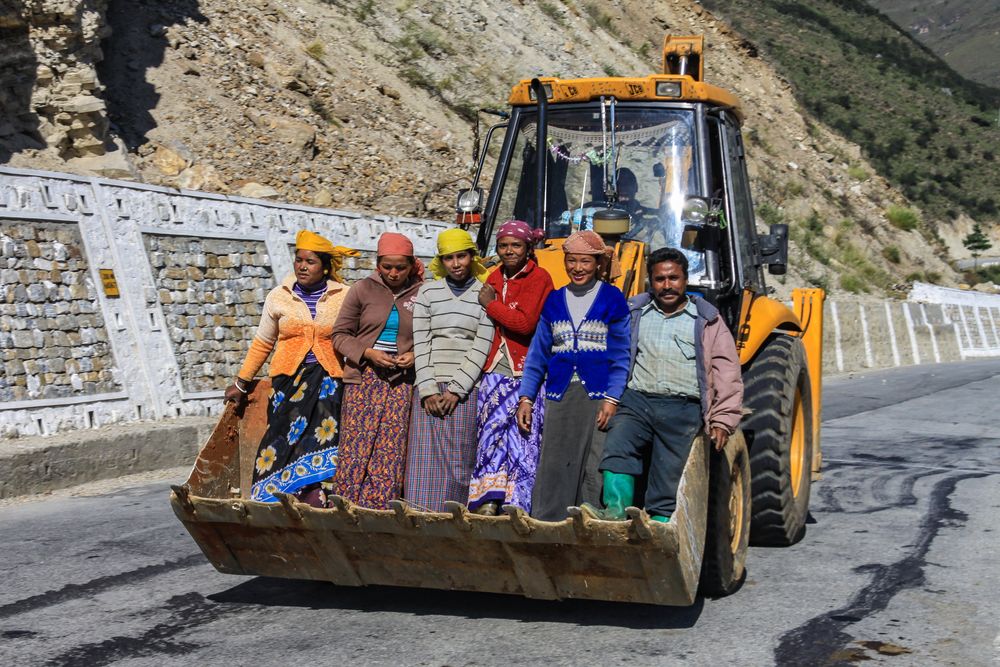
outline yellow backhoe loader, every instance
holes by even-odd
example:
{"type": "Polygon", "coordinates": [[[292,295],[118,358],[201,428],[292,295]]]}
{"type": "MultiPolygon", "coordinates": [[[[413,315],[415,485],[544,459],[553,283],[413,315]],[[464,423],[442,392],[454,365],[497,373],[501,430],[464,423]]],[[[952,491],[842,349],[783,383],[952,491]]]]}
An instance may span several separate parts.
{"type": "Polygon", "coordinates": [[[244,409],[228,408],[200,455],[186,484],[172,488],[172,507],[214,566],[221,572],[323,580],[350,587],[375,584],[506,593],[542,599],[582,598],[670,605],[691,605],[698,594],[723,595],[737,590],[744,577],[748,544],[788,545],[802,537],[812,484],[820,469],[822,290],[795,289],[791,308],[769,297],[764,272],[785,273],[788,228],[774,224],[765,236],[756,230],[741,133],[742,112],[735,96],[703,81],[702,37],[666,37],[661,74],[566,80],[545,77],[522,81],[513,87],[504,121],[490,129],[485,143],[502,138],[497,167],[487,194],[476,182],[457,197],[459,216],[479,222],[479,245],[488,254],[496,224],[515,217],[545,231],[546,245],[536,254],[558,283],[566,283],[559,246],[573,230],[593,228],[616,246],[623,271],[615,282],[628,296],[644,290],[646,252],[666,245],[683,248],[690,262],[690,289],[716,305],[734,333],[743,366],[746,417],[721,454],[713,451],[701,434],[695,440],[681,480],[676,511],[668,524],[651,521],[642,509],[630,508],[628,521],[604,521],[573,507],[564,521],[542,522],[509,505],[497,518],[472,514],[459,502],[450,503],[448,512],[420,512],[398,499],[389,510],[366,509],[336,497],[332,509],[315,509],[281,493],[279,504],[248,500],[252,466],[265,423],[269,381],[257,382],[244,409]]]}

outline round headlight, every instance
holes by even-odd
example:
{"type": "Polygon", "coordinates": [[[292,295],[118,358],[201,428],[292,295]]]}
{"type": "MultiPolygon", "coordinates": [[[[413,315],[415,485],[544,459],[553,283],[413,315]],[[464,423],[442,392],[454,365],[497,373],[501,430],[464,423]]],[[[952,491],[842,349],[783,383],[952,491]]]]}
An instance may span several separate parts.
{"type": "Polygon", "coordinates": [[[710,210],[710,205],[706,199],[699,197],[691,197],[686,200],[682,210],[682,219],[685,223],[694,224],[704,224],[710,210]]]}
{"type": "Polygon", "coordinates": [[[467,190],[460,195],[457,204],[457,206],[460,211],[469,212],[473,212],[479,209],[480,195],[477,190],[467,190]]]}

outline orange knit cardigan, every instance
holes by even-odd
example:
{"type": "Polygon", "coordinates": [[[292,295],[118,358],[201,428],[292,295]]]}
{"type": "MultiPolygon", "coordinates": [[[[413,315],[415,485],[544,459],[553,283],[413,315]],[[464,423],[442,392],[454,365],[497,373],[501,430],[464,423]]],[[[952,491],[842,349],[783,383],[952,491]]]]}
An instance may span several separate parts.
{"type": "Polygon", "coordinates": [[[349,287],[334,280],[327,280],[327,292],[317,301],[315,321],[305,302],[293,293],[294,275],[289,275],[267,295],[259,327],[238,375],[244,381],[252,380],[263,365],[271,351],[275,349],[269,370],[270,377],[293,374],[311,349],[319,362],[331,377],[341,378],[343,374],[341,356],[334,349],[332,341],[332,330],[349,287]]]}

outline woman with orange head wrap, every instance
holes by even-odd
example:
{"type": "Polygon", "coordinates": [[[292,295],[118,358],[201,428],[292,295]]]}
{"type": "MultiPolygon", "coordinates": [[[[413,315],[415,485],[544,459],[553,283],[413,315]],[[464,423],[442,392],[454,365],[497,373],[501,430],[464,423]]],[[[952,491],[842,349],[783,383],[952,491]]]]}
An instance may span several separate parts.
{"type": "Polygon", "coordinates": [[[242,402],[250,389],[250,383],[273,350],[269,370],[271,385],[268,407],[268,428],[259,446],[252,476],[251,499],[267,502],[277,502],[277,492],[292,493],[308,504],[322,507],[337,463],[343,368],[331,342],[333,326],[348,288],[340,282],[337,273],[343,257],[357,255],[356,251],[334,245],[320,235],[304,230],[297,235],[293,274],[286,278],[266,296],[260,324],[245,360],[234,382],[225,392],[227,402],[242,402]]]}
{"type": "Polygon", "coordinates": [[[415,256],[412,242],[402,234],[387,232],[379,237],[375,272],[354,285],[348,294],[333,330],[334,347],[345,356],[344,382],[346,386],[342,411],[338,467],[334,480],[334,493],[366,507],[387,510],[389,501],[400,496],[404,469],[414,379],[413,316],[414,301],[423,278],[423,265],[415,256]]]}

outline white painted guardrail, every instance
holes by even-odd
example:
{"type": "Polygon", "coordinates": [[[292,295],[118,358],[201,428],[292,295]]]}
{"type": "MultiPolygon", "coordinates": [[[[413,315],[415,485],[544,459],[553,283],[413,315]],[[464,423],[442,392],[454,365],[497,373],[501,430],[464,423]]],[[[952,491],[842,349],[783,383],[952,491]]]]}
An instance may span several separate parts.
{"type": "Polygon", "coordinates": [[[824,372],[829,374],[925,363],[937,363],[982,357],[1000,357],[1000,296],[942,287],[923,283],[915,283],[907,301],[833,298],[826,302],[824,342],[824,372]]]}

